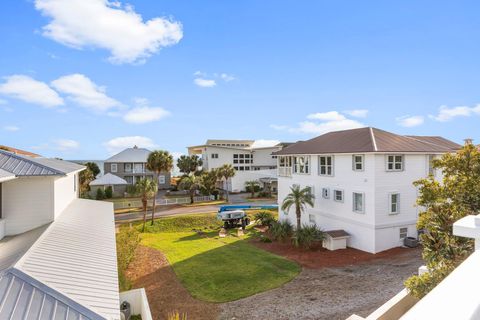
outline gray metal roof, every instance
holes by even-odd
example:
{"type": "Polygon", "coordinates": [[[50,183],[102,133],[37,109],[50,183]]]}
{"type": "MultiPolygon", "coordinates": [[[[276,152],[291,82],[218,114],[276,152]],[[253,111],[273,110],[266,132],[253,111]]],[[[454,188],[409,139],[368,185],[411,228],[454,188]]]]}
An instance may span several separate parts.
{"type": "Polygon", "coordinates": [[[61,214],[57,219],[46,228],[20,258],[22,245],[18,245],[19,254],[12,250],[14,264],[8,269],[0,272],[0,319],[120,319],[119,294],[116,253],[115,232],[112,203],[80,199],[75,199],[61,214]],[[51,313],[43,313],[42,309],[32,309],[32,302],[46,301],[48,309],[53,305],[58,315],[51,313]],[[28,318],[20,318],[16,315],[29,314],[28,318]],[[36,288],[37,295],[32,295],[32,287],[36,288]],[[20,288],[27,289],[23,295],[20,288]],[[69,312],[67,318],[64,312],[69,312]]]}
{"type": "Polygon", "coordinates": [[[13,179],[16,177],[15,174],[9,172],[2,169],[0,169],[0,182],[1,182],[13,179]]]}
{"type": "Polygon", "coordinates": [[[94,180],[89,184],[90,186],[119,185],[125,185],[129,184],[123,179],[117,176],[110,173],[108,173],[94,180]]]}
{"type": "Polygon", "coordinates": [[[143,148],[134,147],[132,148],[128,148],[113,156],[104,161],[107,162],[111,162],[115,163],[119,162],[120,163],[124,162],[129,163],[145,163],[147,160],[148,156],[151,152],[150,150],[143,148]]]}
{"type": "Polygon", "coordinates": [[[11,173],[17,176],[43,176],[64,175],[71,172],[82,170],[84,166],[69,162],[57,159],[43,158],[36,158],[15,154],[0,149],[0,169],[11,173]]]}

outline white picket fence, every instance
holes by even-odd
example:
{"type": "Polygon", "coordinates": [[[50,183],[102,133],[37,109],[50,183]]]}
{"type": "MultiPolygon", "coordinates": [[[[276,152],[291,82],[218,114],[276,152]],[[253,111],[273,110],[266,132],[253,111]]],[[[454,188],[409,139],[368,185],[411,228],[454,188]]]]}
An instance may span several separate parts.
{"type": "MultiPolygon", "coordinates": [[[[121,201],[114,201],[114,210],[120,209],[133,208],[142,207],[142,202],[137,199],[128,200],[130,199],[126,199],[121,201]]],[[[185,204],[190,204],[190,197],[181,197],[175,198],[157,199],[156,204],[162,206],[168,205],[185,204]]],[[[194,198],[194,202],[200,202],[211,201],[216,198],[213,196],[198,196],[194,198]]],[[[148,206],[153,206],[153,200],[148,200],[148,206]]]]}

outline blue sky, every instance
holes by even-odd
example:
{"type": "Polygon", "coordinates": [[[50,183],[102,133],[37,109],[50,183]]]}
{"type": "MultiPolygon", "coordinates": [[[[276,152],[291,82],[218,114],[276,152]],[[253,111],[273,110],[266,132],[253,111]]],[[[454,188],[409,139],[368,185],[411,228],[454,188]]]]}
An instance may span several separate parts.
{"type": "Polygon", "coordinates": [[[478,76],[480,72],[480,22],[478,15],[480,4],[475,1],[254,1],[107,1],[5,0],[0,11],[0,143],[66,159],[104,159],[112,152],[135,143],[151,148],[166,149],[176,154],[186,152],[186,146],[203,143],[207,138],[220,138],[295,141],[311,138],[327,131],[368,125],[403,134],[441,135],[458,142],[469,136],[480,142],[480,96],[478,76]]]}

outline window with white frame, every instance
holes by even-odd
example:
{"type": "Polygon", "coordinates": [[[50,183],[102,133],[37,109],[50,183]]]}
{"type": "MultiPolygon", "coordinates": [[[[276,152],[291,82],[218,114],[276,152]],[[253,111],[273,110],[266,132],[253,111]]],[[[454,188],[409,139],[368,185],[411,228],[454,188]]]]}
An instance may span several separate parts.
{"type": "Polygon", "coordinates": [[[387,171],[402,171],[404,168],[404,156],[402,155],[387,155],[387,161],[386,165],[387,167],[387,171]]]}
{"type": "Polygon", "coordinates": [[[124,171],[127,172],[132,172],[132,164],[130,163],[125,163],[124,166],[124,171]]]}
{"type": "Polygon", "coordinates": [[[344,191],[342,190],[337,189],[335,190],[334,191],[334,201],[339,202],[343,202],[344,200],[344,191]]]}
{"type": "Polygon", "coordinates": [[[353,193],[353,211],[359,213],[364,213],[364,205],[365,207],[364,200],[364,193],[354,192],[353,193]]]}
{"type": "Polygon", "coordinates": [[[333,156],[318,156],[318,161],[319,165],[318,172],[319,175],[329,176],[333,176],[333,156]]]}
{"type": "Polygon", "coordinates": [[[364,169],[364,155],[354,155],[352,156],[352,160],[353,170],[356,171],[363,171],[364,169]]]}
{"type": "Polygon", "coordinates": [[[218,159],[219,156],[218,153],[212,153],[211,156],[212,159],[218,159]]]}
{"type": "Polygon", "coordinates": [[[297,156],[295,157],[294,158],[294,172],[298,174],[309,174],[310,172],[310,156],[297,156]]]}
{"type": "Polygon", "coordinates": [[[118,171],[118,167],[116,163],[112,163],[111,166],[111,172],[116,173],[118,171]]]}
{"type": "Polygon", "coordinates": [[[428,155],[428,175],[435,175],[435,170],[433,165],[434,157],[436,156],[432,155],[428,155]]]}
{"type": "Polygon", "coordinates": [[[405,239],[408,235],[408,227],[404,227],[399,229],[399,238],[401,239],[405,239]]]}
{"type": "Polygon", "coordinates": [[[166,179],[165,175],[159,175],[158,179],[158,183],[160,184],[164,184],[166,183],[166,179]]]}
{"type": "Polygon", "coordinates": [[[315,215],[313,214],[309,214],[309,222],[312,223],[316,223],[315,215]]]}
{"type": "Polygon", "coordinates": [[[330,197],[330,189],[328,188],[322,188],[322,198],[327,199],[331,198],[330,197]]]}
{"type": "Polygon", "coordinates": [[[391,214],[395,214],[399,213],[400,205],[400,194],[398,193],[390,193],[389,196],[389,213],[391,214]]]}

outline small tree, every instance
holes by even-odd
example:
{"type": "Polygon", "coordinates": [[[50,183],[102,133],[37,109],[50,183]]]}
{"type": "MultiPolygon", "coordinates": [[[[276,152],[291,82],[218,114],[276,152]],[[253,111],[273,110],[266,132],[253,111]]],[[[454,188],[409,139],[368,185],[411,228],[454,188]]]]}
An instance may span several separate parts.
{"type": "Polygon", "coordinates": [[[88,193],[90,190],[90,185],[89,187],[90,182],[94,180],[94,176],[92,172],[89,168],[86,168],[86,169],[80,172],[79,175],[79,192],[81,197],[86,197],[88,193]]]}
{"type": "Polygon", "coordinates": [[[185,175],[189,175],[192,173],[196,173],[203,164],[203,162],[201,158],[197,155],[193,155],[189,156],[185,155],[181,155],[177,160],[177,166],[180,172],[184,173],[185,175]]]}
{"type": "Polygon", "coordinates": [[[287,195],[282,204],[281,209],[288,212],[293,205],[295,208],[297,224],[297,230],[301,229],[301,216],[304,211],[308,205],[312,207],[314,206],[314,201],[315,197],[312,193],[310,187],[306,187],[301,189],[299,185],[295,185],[290,188],[291,192],[287,195]]]}
{"type": "Polygon", "coordinates": [[[147,211],[148,200],[153,197],[154,199],[156,195],[158,190],[158,186],[156,182],[150,179],[146,179],[144,178],[137,181],[135,186],[136,190],[136,194],[140,196],[142,204],[144,214],[143,215],[143,221],[142,232],[146,231],[145,230],[147,211]]]}
{"type": "MultiPolygon", "coordinates": [[[[173,168],[173,158],[171,154],[167,151],[157,150],[150,153],[148,157],[146,166],[148,170],[152,171],[155,175],[155,182],[158,186],[159,176],[161,172],[170,172],[173,168]]],[[[156,192],[153,198],[153,204],[151,220],[151,226],[154,222],[154,214],[156,210],[156,192]]]]}
{"type": "Polygon", "coordinates": [[[251,193],[251,198],[254,198],[255,196],[255,192],[259,191],[260,187],[259,182],[256,180],[245,181],[246,191],[251,193]]]}
{"type": "Polygon", "coordinates": [[[219,167],[216,171],[218,176],[216,177],[220,180],[225,182],[224,186],[225,186],[224,190],[225,190],[226,197],[226,201],[229,202],[229,201],[228,180],[233,177],[235,176],[235,170],[232,165],[228,164],[224,164],[223,166],[219,167]]]}
{"type": "Polygon", "coordinates": [[[181,190],[185,190],[189,192],[191,204],[195,203],[194,202],[194,198],[196,193],[201,187],[200,178],[192,174],[191,175],[182,177],[177,187],[181,190]]]}
{"type": "Polygon", "coordinates": [[[433,167],[442,171],[443,178],[441,183],[435,180],[433,176],[415,182],[414,185],[419,188],[419,197],[416,203],[422,208],[416,228],[425,232],[420,236],[423,246],[423,258],[429,271],[419,276],[413,276],[407,280],[405,284],[411,294],[419,298],[423,297],[449,274],[467,257],[473,252],[474,245],[472,239],[453,236],[453,223],[467,215],[478,214],[480,209],[480,152],[474,145],[468,144],[455,154],[445,154],[440,160],[434,160],[433,167]]]}
{"type": "Polygon", "coordinates": [[[104,200],[105,198],[105,194],[103,188],[99,187],[96,192],[96,200],[104,200]]]}
{"type": "Polygon", "coordinates": [[[113,196],[113,190],[112,186],[107,186],[105,190],[105,196],[107,199],[111,199],[113,196]]]}
{"type": "Polygon", "coordinates": [[[95,179],[95,177],[97,177],[100,172],[100,169],[96,163],[92,162],[88,162],[84,164],[92,173],[95,179]]]}
{"type": "Polygon", "coordinates": [[[216,170],[213,169],[207,172],[203,172],[200,177],[201,191],[206,195],[214,195],[216,190],[217,176],[218,176],[216,170]]]}

